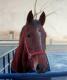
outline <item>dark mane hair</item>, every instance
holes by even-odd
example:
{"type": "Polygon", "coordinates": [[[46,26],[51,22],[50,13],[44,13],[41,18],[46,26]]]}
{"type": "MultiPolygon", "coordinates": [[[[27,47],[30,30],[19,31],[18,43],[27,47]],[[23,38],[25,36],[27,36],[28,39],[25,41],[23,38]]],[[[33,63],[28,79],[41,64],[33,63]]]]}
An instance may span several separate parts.
{"type": "Polygon", "coordinates": [[[33,20],[32,22],[32,26],[35,27],[39,27],[39,25],[41,25],[39,20],[33,20]]]}

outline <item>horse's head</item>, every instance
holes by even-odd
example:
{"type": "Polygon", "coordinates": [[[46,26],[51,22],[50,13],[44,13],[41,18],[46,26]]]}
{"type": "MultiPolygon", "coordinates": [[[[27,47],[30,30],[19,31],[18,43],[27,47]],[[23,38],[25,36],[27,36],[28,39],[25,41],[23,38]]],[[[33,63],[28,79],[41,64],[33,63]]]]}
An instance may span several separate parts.
{"type": "Polygon", "coordinates": [[[34,20],[33,17],[32,11],[31,11],[28,13],[26,25],[24,27],[22,32],[21,33],[20,39],[22,42],[22,37],[23,37],[24,51],[26,52],[23,52],[23,58],[22,59],[24,62],[26,58],[27,60],[25,63],[27,64],[23,67],[27,66],[27,67],[32,69],[38,72],[45,72],[43,71],[47,70],[48,66],[48,61],[45,53],[46,43],[46,33],[43,28],[43,26],[45,22],[45,13],[43,12],[40,17],[39,20],[34,20]],[[25,53],[26,55],[26,57],[24,57],[25,53]]]}

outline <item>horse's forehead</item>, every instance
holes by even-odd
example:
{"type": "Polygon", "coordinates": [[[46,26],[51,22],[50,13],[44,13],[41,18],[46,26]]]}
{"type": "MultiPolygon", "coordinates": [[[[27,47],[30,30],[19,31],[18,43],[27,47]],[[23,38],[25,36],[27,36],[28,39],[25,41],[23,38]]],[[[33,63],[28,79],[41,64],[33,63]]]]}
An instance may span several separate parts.
{"type": "Polygon", "coordinates": [[[34,20],[29,24],[28,22],[24,27],[24,31],[26,32],[30,32],[31,30],[31,32],[39,30],[43,28],[42,25],[41,25],[39,20],[34,20]]]}

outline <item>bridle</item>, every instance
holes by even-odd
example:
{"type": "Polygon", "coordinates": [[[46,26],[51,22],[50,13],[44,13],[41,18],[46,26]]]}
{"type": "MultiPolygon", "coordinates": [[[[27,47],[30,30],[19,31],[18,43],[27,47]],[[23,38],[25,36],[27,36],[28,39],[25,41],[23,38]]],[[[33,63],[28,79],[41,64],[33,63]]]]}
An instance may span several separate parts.
{"type": "Polygon", "coordinates": [[[44,54],[44,51],[42,50],[35,51],[31,50],[29,52],[29,43],[28,45],[26,35],[26,31],[25,29],[24,36],[24,43],[27,51],[28,57],[28,59],[31,59],[33,56],[38,55],[44,54]]]}
{"type": "Polygon", "coordinates": [[[27,44],[26,40],[24,41],[27,51],[29,60],[30,58],[31,60],[32,56],[44,54],[44,51],[43,50],[33,51],[32,50],[29,52],[28,44],[27,44]]]}

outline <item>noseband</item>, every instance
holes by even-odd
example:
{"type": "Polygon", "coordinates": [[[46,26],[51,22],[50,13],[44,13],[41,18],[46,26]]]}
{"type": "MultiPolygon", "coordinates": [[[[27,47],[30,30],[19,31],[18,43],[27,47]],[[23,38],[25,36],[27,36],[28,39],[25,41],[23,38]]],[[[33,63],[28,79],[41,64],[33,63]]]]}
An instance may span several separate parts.
{"type": "Polygon", "coordinates": [[[26,40],[26,38],[24,42],[27,50],[29,60],[30,58],[31,60],[32,56],[44,54],[44,51],[42,50],[35,51],[31,50],[29,53],[29,48],[26,40]]]}

